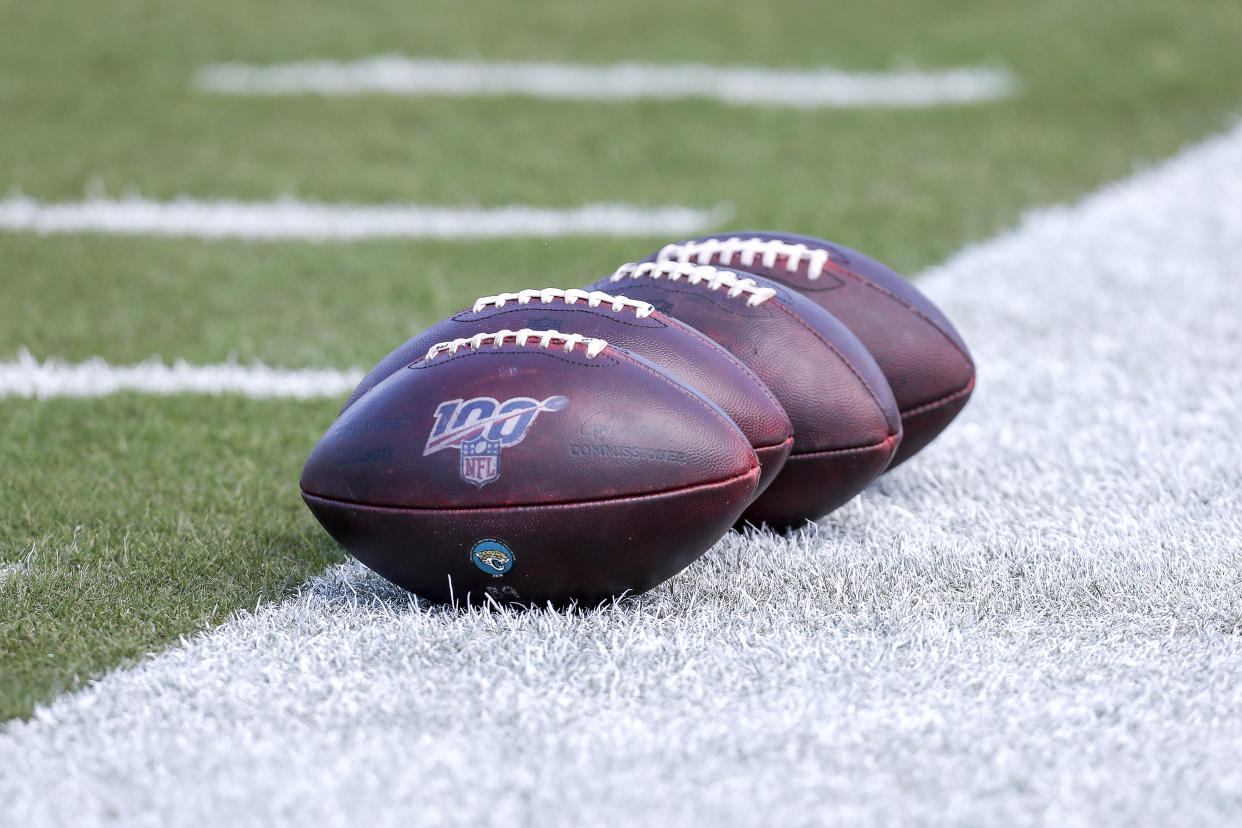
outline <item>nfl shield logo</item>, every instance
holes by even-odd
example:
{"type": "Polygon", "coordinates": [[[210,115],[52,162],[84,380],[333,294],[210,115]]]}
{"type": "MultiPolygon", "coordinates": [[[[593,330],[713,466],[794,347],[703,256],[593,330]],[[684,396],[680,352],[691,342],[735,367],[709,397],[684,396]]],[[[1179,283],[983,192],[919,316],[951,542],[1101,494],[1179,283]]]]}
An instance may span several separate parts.
{"type": "Polygon", "coordinates": [[[443,450],[454,449],[459,450],[460,478],[481,488],[499,477],[499,455],[503,448],[514,446],[522,442],[539,413],[560,411],[570,403],[566,396],[554,395],[541,400],[528,397],[515,397],[502,402],[487,396],[442,401],[435,409],[433,425],[422,455],[428,456],[443,450]]]}
{"type": "Polygon", "coordinates": [[[463,480],[473,483],[480,488],[498,478],[499,474],[499,461],[501,442],[487,439],[481,434],[475,437],[461,441],[460,448],[461,476],[463,480]]]}

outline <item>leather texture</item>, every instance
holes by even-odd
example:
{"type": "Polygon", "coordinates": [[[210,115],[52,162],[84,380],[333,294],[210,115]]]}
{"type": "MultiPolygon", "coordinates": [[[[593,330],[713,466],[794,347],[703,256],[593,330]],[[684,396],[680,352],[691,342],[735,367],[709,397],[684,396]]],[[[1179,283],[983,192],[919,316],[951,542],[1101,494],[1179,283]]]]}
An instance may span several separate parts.
{"type": "Polygon", "coordinates": [[[895,437],[870,446],[819,453],[796,454],[789,458],[777,479],[759,499],[746,510],[738,528],[746,524],[757,526],[768,525],[778,529],[797,527],[807,520],[799,517],[837,508],[854,496],[850,492],[859,480],[872,480],[886,469],[899,438],[895,437]],[[837,493],[826,499],[826,493],[837,493]]]}
{"type": "Polygon", "coordinates": [[[632,306],[616,309],[605,303],[592,307],[580,299],[568,305],[563,296],[546,296],[547,301],[536,298],[523,305],[512,299],[502,305],[463,310],[408,340],[380,361],[363,379],[345,404],[347,409],[382,380],[423,357],[437,343],[503,329],[549,329],[599,338],[644,358],[717,404],[737,425],[760,457],[761,475],[757,494],[767,487],[776,476],[792,448],[793,430],[787,415],[770,390],[752,370],[716,342],[678,320],[657,312],[641,318],[632,306]]]}
{"type": "Polygon", "coordinates": [[[692,283],[687,279],[652,278],[642,275],[600,280],[589,288],[652,303],[663,312],[686,323],[720,343],[754,371],[774,393],[794,425],[794,442],[788,463],[803,456],[802,467],[816,470],[799,479],[814,479],[795,500],[782,496],[784,470],[743,516],[742,520],[779,527],[795,526],[819,518],[852,498],[883,470],[901,440],[901,422],[896,403],[880,369],[861,342],[842,323],[812,301],[777,283],[753,276],[756,286],[771,288],[776,295],[761,304],[751,305],[746,294],[731,296],[725,287],[714,289],[706,282],[692,283]],[[858,464],[852,452],[875,451],[884,459],[881,464],[858,464]]]}
{"type": "Polygon", "coordinates": [[[589,358],[583,348],[541,347],[535,339],[522,346],[510,340],[416,362],[384,379],[344,411],[311,452],[300,479],[304,498],[328,531],[362,562],[430,600],[449,601],[448,578],[452,578],[456,600],[534,603],[592,602],[627,591],[643,591],[678,571],[717,541],[752,499],[759,477],[758,459],[748,440],[718,406],[644,359],[612,346],[589,358]],[[514,559],[508,572],[486,572],[471,556],[480,542],[506,544],[514,559]]]}
{"type": "Polygon", "coordinates": [[[726,480],[642,496],[529,507],[446,510],[380,508],[336,501],[303,493],[309,508],[333,537],[372,570],[433,602],[478,604],[483,602],[593,606],[612,597],[643,593],[686,568],[723,535],[750,500],[759,474],[757,465],[748,472],[726,480]],[[482,571],[471,559],[471,547],[481,539],[497,540],[512,552],[512,569],[500,576],[482,571]]]}
{"type": "MultiPolygon", "coordinates": [[[[807,255],[798,257],[791,271],[788,256],[778,255],[769,265],[759,255],[747,262],[741,252],[726,253],[728,246],[710,255],[689,255],[688,261],[725,267],[775,280],[806,295],[849,327],[869,350],[887,378],[903,418],[903,439],[889,467],[894,467],[922,449],[938,435],[965,405],[974,389],[975,365],[965,342],[946,316],[910,282],[877,260],[842,245],[809,236],[771,232],[742,231],[701,237],[674,243],[678,246],[733,238],[783,242],[828,254],[818,277],[812,278],[807,255]]],[[[657,251],[644,261],[653,261],[661,256],[657,251]]]]}

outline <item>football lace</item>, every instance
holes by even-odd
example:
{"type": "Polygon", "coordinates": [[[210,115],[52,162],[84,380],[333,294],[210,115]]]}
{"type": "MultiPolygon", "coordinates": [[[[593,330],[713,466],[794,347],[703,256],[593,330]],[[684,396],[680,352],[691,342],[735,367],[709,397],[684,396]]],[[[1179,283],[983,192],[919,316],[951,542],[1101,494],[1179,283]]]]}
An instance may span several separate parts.
{"type": "Polygon", "coordinates": [[[642,319],[651,315],[656,308],[648,303],[608,294],[601,291],[587,291],[579,289],[568,289],[546,288],[540,290],[528,289],[513,293],[503,293],[492,296],[481,297],[474,303],[473,312],[477,313],[489,307],[503,308],[509,301],[524,305],[536,300],[544,304],[560,301],[567,305],[573,305],[584,300],[590,308],[608,305],[615,313],[627,308],[634,310],[636,317],[642,319]]]}
{"type": "Polygon", "coordinates": [[[775,268],[778,257],[786,258],[785,269],[789,272],[796,272],[801,262],[807,260],[807,277],[811,280],[819,279],[830,257],[829,252],[821,248],[809,248],[804,244],[757,238],[728,237],[668,244],[657,255],[657,260],[662,261],[694,262],[700,264],[708,264],[714,262],[725,265],[735,263],[743,267],[753,266],[757,257],[765,268],[775,268]]]}
{"type": "Polygon", "coordinates": [[[757,306],[776,296],[776,291],[768,287],[760,287],[753,279],[740,277],[731,271],[718,269],[711,266],[672,261],[654,262],[630,263],[623,265],[610,277],[610,281],[617,282],[627,278],[633,279],[644,278],[658,279],[666,278],[673,283],[684,278],[690,285],[704,284],[712,291],[728,288],[727,296],[734,298],[745,295],[748,306],[757,306]]]}
{"type": "Polygon", "coordinates": [[[466,338],[460,338],[435,344],[428,351],[424,360],[429,361],[442,354],[455,354],[461,347],[477,351],[488,345],[494,348],[499,348],[509,340],[520,347],[526,347],[532,339],[536,340],[533,346],[548,349],[558,346],[565,352],[572,352],[576,346],[583,345],[586,358],[594,358],[606,348],[608,343],[602,339],[587,337],[581,334],[566,334],[553,330],[534,330],[525,328],[517,331],[507,329],[489,333],[482,333],[466,338]]]}

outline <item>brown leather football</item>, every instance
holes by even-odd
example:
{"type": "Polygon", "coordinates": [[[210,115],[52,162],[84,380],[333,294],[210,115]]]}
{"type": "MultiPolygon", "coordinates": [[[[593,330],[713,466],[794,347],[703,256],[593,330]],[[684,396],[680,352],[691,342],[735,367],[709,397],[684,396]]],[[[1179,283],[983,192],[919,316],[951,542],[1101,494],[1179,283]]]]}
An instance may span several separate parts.
{"type": "Polygon", "coordinates": [[[325,528],[350,552],[381,575],[431,601],[444,602],[592,605],[613,596],[648,590],[688,566],[726,532],[750,502],[759,477],[758,459],[746,438],[718,406],[647,361],[601,340],[550,331],[504,331],[439,344],[417,361],[391,374],[346,409],[312,450],[300,479],[304,500],[325,528]]]}
{"type": "Polygon", "coordinates": [[[716,265],[768,278],[801,292],[841,320],[867,347],[885,375],[901,412],[904,435],[890,468],[906,460],[933,440],[965,406],[975,386],[975,366],[965,342],[944,314],[911,283],[880,262],[842,245],[809,236],[767,232],[741,232],[701,237],[671,244],[646,259],[716,265]]]}
{"type": "Polygon", "coordinates": [[[757,494],[766,488],[786,462],[794,437],[789,419],[766,385],[744,364],[721,346],[682,322],[661,313],[648,303],[612,296],[605,293],[549,288],[479,298],[475,304],[410,339],[381,360],[358,385],[346,404],[346,408],[388,376],[422,357],[433,344],[501,329],[553,329],[602,339],[648,360],[718,404],[748,438],[758,457],[762,469],[757,494]]]}
{"type": "Polygon", "coordinates": [[[818,518],[847,502],[885,469],[901,439],[901,421],[891,391],[876,362],[849,329],[822,308],[796,292],[774,282],[708,266],[651,262],[625,265],[591,287],[651,303],[667,315],[677,318],[717,341],[746,364],[767,384],[788,415],[795,433],[791,455],[773,483],[743,514],[744,521],[778,527],[796,526],[818,518]]]}

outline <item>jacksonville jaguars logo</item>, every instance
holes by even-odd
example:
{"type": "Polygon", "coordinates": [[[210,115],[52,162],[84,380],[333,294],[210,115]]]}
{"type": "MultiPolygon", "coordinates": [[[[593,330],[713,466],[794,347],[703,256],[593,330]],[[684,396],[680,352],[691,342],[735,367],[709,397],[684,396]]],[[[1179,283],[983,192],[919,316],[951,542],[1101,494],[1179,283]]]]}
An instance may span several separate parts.
{"type": "Polygon", "coordinates": [[[511,550],[503,542],[492,539],[485,539],[476,543],[471,550],[471,559],[478,568],[484,572],[499,577],[511,570],[515,562],[515,558],[511,550]]]}
{"type": "Polygon", "coordinates": [[[424,450],[424,456],[449,448],[459,449],[460,455],[460,474],[462,479],[481,488],[499,477],[500,449],[520,444],[539,413],[562,410],[570,402],[565,396],[553,396],[541,401],[527,397],[516,397],[502,403],[491,397],[476,397],[468,400],[456,399],[443,402],[435,409],[435,421],[424,450]]]}

